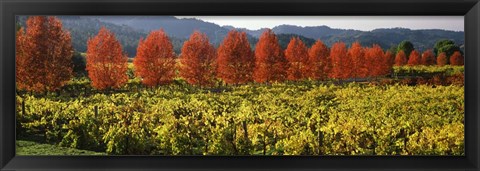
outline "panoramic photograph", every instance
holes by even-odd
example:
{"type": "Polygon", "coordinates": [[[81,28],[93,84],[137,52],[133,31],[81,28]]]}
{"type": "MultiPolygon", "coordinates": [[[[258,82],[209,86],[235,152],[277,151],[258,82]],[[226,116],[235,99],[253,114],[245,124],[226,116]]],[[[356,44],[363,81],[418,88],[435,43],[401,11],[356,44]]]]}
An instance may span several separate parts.
{"type": "Polygon", "coordinates": [[[93,155],[208,156],[322,156],[343,155],[366,156],[464,156],[464,80],[465,40],[463,16],[73,16],[34,16],[18,15],[16,19],[15,63],[16,73],[16,155],[93,155]]]}

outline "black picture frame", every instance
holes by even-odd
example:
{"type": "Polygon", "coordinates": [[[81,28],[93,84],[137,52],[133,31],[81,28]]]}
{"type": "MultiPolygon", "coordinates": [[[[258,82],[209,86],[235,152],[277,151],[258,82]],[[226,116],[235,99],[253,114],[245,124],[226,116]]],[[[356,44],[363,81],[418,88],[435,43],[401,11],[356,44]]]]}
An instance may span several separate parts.
{"type": "Polygon", "coordinates": [[[478,0],[295,0],[174,0],[104,0],[100,1],[90,0],[0,0],[1,39],[0,44],[0,111],[0,170],[7,170],[185,170],[452,170],[473,171],[480,170],[480,147],[479,93],[478,88],[480,60],[478,60],[480,48],[480,4],[478,0]],[[422,156],[304,156],[197,156],[15,156],[15,149],[15,53],[14,49],[15,15],[405,15],[409,16],[418,15],[456,15],[465,17],[465,156],[436,156],[432,157],[422,156]]]}

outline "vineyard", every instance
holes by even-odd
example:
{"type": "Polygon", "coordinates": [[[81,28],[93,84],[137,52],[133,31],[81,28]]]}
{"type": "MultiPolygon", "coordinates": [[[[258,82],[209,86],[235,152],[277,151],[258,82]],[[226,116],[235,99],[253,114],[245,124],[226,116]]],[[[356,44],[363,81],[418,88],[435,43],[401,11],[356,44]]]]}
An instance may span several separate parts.
{"type": "Polygon", "coordinates": [[[315,81],[310,81],[264,84],[250,84],[238,86],[218,86],[214,88],[202,88],[191,86],[181,79],[177,79],[170,85],[153,88],[143,87],[138,79],[130,79],[128,84],[120,90],[113,92],[100,93],[91,88],[87,79],[69,82],[64,92],[39,95],[24,93],[17,94],[17,133],[24,136],[38,136],[42,141],[61,146],[103,152],[110,154],[165,155],[464,155],[464,88],[460,85],[421,85],[411,86],[397,83],[381,85],[354,83],[335,84],[315,81]],[[77,95],[67,94],[76,91],[77,95]]]}
{"type": "Polygon", "coordinates": [[[24,27],[18,27],[16,37],[16,126],[19,154],[73,154],[152,155],[464,155],[464,54],[452,40],[438,40],[433,48],[422,52],[416,50],[411,42],[403,41],[395,48],[384,51],[378,44],[364,46],[359,41],[348,45],[343,42],[336,42],[329,47],[318,39],[310,48],[298,37],[292,37],[286,48],[282,48],[275,33],[269,29],[264,30],[255,46],[251,46],[246,32],[230,30],[217,48],[211,44],[207,35],[199,31],[193,31],[189,39],[183,43],[181,53],[176,54],[168,34],[162,29],[152,31],[144,38],[140,38],[135,57],[129,58],[114,33],[105,27],[101,27],[96,35],[88,38],[86,53],[73,50],[70,32],[63,30],[61,21],[57,17],[29,16],[24,27]],[[51,153],[46,153],[44,149],[58,149],[51,153]]]}
{"type": "Polygon", "coordinates": [[[434,67],[428,66],[418,65],[420,66],[407,66],[393,67],[393,75],[396,76],[424,76],[445,75],[451,75],[460,74],[464,73],[464,67],[462,66],[438,66],[434,67]]]}

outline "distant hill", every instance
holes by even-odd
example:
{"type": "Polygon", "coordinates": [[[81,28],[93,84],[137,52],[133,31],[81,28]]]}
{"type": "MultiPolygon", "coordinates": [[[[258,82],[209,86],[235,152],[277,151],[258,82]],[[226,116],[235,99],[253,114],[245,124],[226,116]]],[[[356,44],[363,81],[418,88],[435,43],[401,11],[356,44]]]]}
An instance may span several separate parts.
{"type": "MultiPolygon", "coordinates": [[[[114,23],[103,22],[94,17],[74,16],[59,16],[59,18],[62,22],[63,27],[71,33],[72,41],[73,46],[76,51],[82,52],[86,52],[88,39],[96,35],[102,26],[104,26],[108,29],[115,33],[116,38],[120,41],[125,51],[129,57],[133,57],[136,55],[136,51],[138,44],[139,40],[147,36],[146,32],[142,32],[129,26],[113,24],[114,23]]],[[[184,39],[180,39],[175,37],[170,37],[173,45],[174,43],[175,52],[179,53],[182,45],[183,45],[184,39]]],[[[18,20],[22,26],[25,26],[26,17],[19,17],[18,20]]]]}
{"type": "Polygon", "coordinates": [[[397,46],[402,40],[408,40],[412,42],[416,48],[422,51],[433,47],[436,41],[442,39],[449,39],[454,41],[460,46],[464,44],[465,41],[464,36],[464,32],[459,32],[435,29],[425,30],[415,30],[400,28],[377,29],[370,31],[349,30],[343,29],[334,29],[326,26],[310,27],[302,27],[287,25],[283,25],[272,28],[272,29],[276,34],[285,33],[289,33],[301,35],[313,39],[319,39],[329,46],[338,41],[342,41],[349,45],[358,40],[363,46],[370,46],[373,44],[379,44],[383,49],[387,49],[393,46],[397,46]]]}
{"type": "MultiPolygon", "coordinates": [[[[440,39],[450,39],[456,42],[460,47],[465,43],[464,32],[449,31],[437,29],[421,30],[414,30],[402,28],[388,28],[377,29],[370,31],[364,31],[349,29],[341,29],[331,28],[327,26],[317,26],[303,27],[291,25],[280,25],[271,29],[277,34],[291,34],[300,35],[315,40],[319,39],[329,46],[338,41],[342,41],[349,45],[357,40],[364,46],[370,46],[375,43],[386,49],[396,45],[404,40],[410,40],[415,46],[415,48],[422,51],[433,47],[435,42],[440,39]]],[[[218,45],[229,30],[234,29],[245,32],[249,35],[255,38],[259,38],[264,29],[254,30],[250,30],[243,28],[236,28],[232,26],[222,26],[196,19],[179,19],[173,16],[125,17],[121,16],[107,17],[101,16],[98,20],[118,24],[123,24],[145,31],[162,28],[168,33],[176,37],[183,38],[187,38],[193,30],[199,30],[206,33],[214,44],[218,45]]],[[[248,39],[254,40],[252,37],[248,39]]]]}
{"type": "Polygon", "coordinates": [[[340,35],[356,35],[360,33],[362,33],[362,31],[355,30],[335,29],[331,28],[327,26],[304,27],[295,26],[291,25],[281,25],[273,28],[271,29],[276,33],[289,33],[298,34],[309,38],[316,39],[340,35]]]}
{"type": "MultiPolygon", "coordinates": [[[[176,54],[179,54],[184,41],[187,40],[195,29],[206,34],[209,38],[212,44],[217,47],[230,30],[235,29],[241,31],[246,32],[250,43],[253,49],[261,33],[266,29],[250,30],[243,28],[236,28],[232,26],[220,26],[216,24],[196,19],[181,19],[171,16],[61,16],[64,27],[71,32],[74,48],[78,51],[82,52],[86,51],[86,43],[88,38],[96,34],[102,25],[114,32],[128,54],[131,57],[135,56],[139,39],[146,36],[150,31],[162,28],[170,37],[174,46],[176,54]]],[[[349,45],[355,41],[359,41],[364,46],[370,46],[375,43],[380,45],[384,50],[388,49],[404,40],[409,40],[414,44],[415,48],[421,51],[432,48],[437,40],[444,39],[448,39],[452,40],[461,47],[464,47],[464,32],[450,31],[437,29],[419,30],[414,30],[402,28],[383,28],[370,31],[364,31],[348,29],[341,29],[331,28],[327,26],[303,27],[291,25],[280,25],[271,29],[278,35],[282,48],[286,47],[291,37],[298,36],[310,47],[315,40],[319,39],[329,46],[338,41],[342,41],[349,45]]],[[[19,20],[24,26],[25,17],[20,17],[19,20]]]]}
{"type": "Polygon", "coordinates": [[[99,17],[94,17],[103,22],[110,23],[121,25],[125,25],[133,28],[144,33],[147,33],[153,30],[162,29],[170,35],[182,39],[188,39],[194,30],[199,31],[206,34],[210,40],[213,44],[218,45],[223,39],[227,34],[229,30],[213,23],[211,23],[195,19],[178,19],[172,16],[103,16],[99,17]]]}
{"type": "Polygon", "coordinates": [[[291,38],[295,37],[299,37],[305,44],[309,49],[315,42],[315,40],[310,38],[305,37],[300,35],[294,34],[277,34],[277,36],[279,43],[282,48],[282,49],[286,49],[291,39],[291,38]]]}

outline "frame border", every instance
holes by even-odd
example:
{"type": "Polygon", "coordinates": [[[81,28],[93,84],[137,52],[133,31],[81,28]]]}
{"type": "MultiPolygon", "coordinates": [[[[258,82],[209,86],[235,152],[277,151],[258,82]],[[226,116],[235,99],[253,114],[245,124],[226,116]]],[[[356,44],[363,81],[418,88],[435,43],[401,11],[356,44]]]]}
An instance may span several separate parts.
{"type": "Polygon", "coordinates": [[[99,1],[85,0],[0,0],[0,21],[1,25],[0,36],[0,91],[0,170],[107,170],[240,170],[392,170],[450,170],[475,171],[480,170],[480,150],[479,146],[480,134],[479,100],[480,94],[478,90],[480,77],[479,71],[480,61],[478,60],[480,48],[480,5],[479,0],[332,0],[231,0],[227,2],[220,0],[139,0],[105,0],[99,1]],[[404,15],[408,16],[419,15],[457,15],[465,17],[465,78],[465,152],[465,156],[333,156],[248,156],[125,156],[15,156],[15,84],[14,45],[15,15],[297,15],[404,15]]]}

